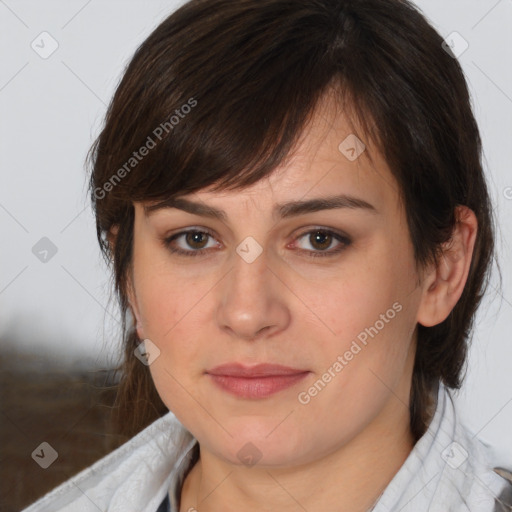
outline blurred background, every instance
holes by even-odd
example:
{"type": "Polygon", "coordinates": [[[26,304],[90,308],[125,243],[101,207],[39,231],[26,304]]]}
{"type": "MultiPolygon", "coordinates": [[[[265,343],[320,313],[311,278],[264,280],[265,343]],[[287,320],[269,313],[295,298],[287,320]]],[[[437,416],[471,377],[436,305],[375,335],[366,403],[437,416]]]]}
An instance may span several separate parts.
{"type": "MultiPolygon", "coordinates": [[[[140,42],[182,2],[157,0],[151,2],[82,0],[53,1],[0,0],[1,67],[0,72],[0,235],[3,242],[0,251],[0,511],[17,511],[124,441],[112,431],[108,421],[114,397],[116,377],[112,371],[118,362],[120,325],[108,270],[100,257],[94,223],[86,191],[85,156],[100,129],[107,106],[124,69],[140,42]],[[40,443],[48,443],[59,457],[46,468],[37,454],[45,450],[46,464],[51,450],[40,443]]],[[[473,97],[474,109],[483,137],[485,164],[499,228],[497,241],[503,281],[502,288],[496,271],[488,294],[478,314],[465,385],[456,397],[468,425],[495,449],[504,466],[512,467],[512,171],[512,1],[506,0],[419,0],[415,1],[452,48],[464,68],[473,97]]]]}

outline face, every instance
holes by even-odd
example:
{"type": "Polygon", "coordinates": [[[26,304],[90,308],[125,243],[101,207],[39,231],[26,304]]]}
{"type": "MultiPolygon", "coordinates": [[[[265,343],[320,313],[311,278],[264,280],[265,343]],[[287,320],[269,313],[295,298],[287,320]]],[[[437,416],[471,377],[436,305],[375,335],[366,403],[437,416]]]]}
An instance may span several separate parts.
{"type": "Polygon", "coordinates": [[[406,416],[415,348],[415,327],[422,297],[405,216],[399,199],[398,187],[386,163],[373,146],[365,139],[366,149],[357,159],[350,140],[338,147],[354,130],[327,103],[319,108],[291,157],[266,179],[242,191],[214,192],[207,190],[181,197],[202,207],[193,209],[187,202],[149,212],[150,203],[135,205],[134,243],[131,304],[138,321],[138,335],[158,347],[160,354],[149,367],[161,399],[205,449],[230,463],[239,464],[247,455],[270,467],[304,464],[333,452],[371,431],[374,437],[406,416]],[[237,365],[249,370],[260,364],[284,366],[288,368],[260,367],[248,377],[237,365]],[[234,368],[215,369],[224,364],[235,364],[234,368]],[[222,212],[211,216],[212,208],[222,212]]]}

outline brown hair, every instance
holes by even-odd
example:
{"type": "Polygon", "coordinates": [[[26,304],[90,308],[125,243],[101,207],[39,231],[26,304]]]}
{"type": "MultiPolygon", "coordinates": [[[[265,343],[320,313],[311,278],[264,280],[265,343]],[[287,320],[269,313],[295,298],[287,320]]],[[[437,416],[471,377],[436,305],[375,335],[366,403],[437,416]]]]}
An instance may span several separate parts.
{"type": "Polygon", "coordinates": [[[118,419],[127,435],[131,436],[167,410],[157,394],[148,369],[132,355],[138,341],[125,292],[132,258],[134,201],[160,200],[193,192],[215,184],[215,190],[232,190],[251,185],[267,175],[291,152],[320,99],[329,89],[336,89],[340,105],[348,104],[368,140],[373,140],[386,159],[399,185],[418,266],[437,260],[441,243],[449,240],[456,221],[455,206],[466,205],[476,213],[478,232],[469,275],[461,298],[444,323],[428,328],[418,325],[418,340],[411,395],[411,431],[417,440],[426,430],[428,402],[440,380],[453,389],[460,387],[474,315],[486,287],[494,250],[493,217],[481,163],[481,143],[462,69],[437,32],[409,1],[397,0],[192,0],[163,21],[138,48],[123,76],[108,109],[104,128],[88,154],[92,167],[90,190],[96,216],[98,240],[106,260],[113,264],[115,283],[122,313],[125,356],[118,398],[118,419]],[[113,228],[117,229],[113,252],[107,239],[113,228]]]}

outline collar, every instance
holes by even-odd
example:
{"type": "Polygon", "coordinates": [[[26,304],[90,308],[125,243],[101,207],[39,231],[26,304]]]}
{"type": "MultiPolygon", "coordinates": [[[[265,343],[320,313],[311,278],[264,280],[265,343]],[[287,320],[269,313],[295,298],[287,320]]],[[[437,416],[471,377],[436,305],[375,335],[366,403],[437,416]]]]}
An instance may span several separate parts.
{"type": "Polygon", "coordinates": [[[490,447],[484,444],[459,421],[452,392],[440,382],[438,390],[435,412],[426,432],[418,441],[402,466],[392,479],[375,505],[374,512],[388,512],[394,510],[405,512],[436,511],[440,512],[453,511],[489,512],[494,510],[496,501],[506,485],[505,480],[496,474],[489,459],[490,447]]]}

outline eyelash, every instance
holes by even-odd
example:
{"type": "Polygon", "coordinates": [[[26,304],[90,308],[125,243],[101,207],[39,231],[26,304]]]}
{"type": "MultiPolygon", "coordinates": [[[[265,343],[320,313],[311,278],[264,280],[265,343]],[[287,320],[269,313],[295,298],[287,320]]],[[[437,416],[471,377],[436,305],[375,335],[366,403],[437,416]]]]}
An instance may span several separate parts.
{"type": "MultiPolygon", "coordinates": [[[[308,256],[313,258],[320,257],[332,257],[337,255],[343,251],[348,246],[353,242],[346,236],[328,229],[316,228],[315,229],[304,232],[297,236],[294,240],[298,240],[304,237],[304,236],[319,232],[326,235],[331,236],[342,244],[341,247],[335,250],[328,251],[314,251],[303,249],[296,249],[300,252],[305,252],[308,256]]],[[[209,249],[192,250],[188,251],[173,247],[172,244],[175,240],[189,233],[196,233],[205,234],[214,239],[214,235],[206,229],[189,229],[191,230],[182,231],[171,236],[163,239],[164,246],[172,253],[188,257],[193,257],[200,256],[209,251],[209,249]]]]}

